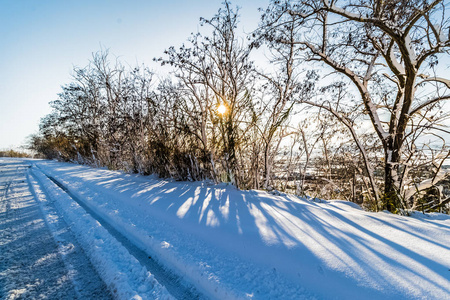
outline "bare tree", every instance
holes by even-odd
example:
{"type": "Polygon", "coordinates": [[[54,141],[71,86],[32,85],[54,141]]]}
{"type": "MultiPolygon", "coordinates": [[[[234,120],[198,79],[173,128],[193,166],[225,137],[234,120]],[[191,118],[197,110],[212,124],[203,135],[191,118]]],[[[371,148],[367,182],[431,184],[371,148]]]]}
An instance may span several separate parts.
{"type": "MultiPolygon", "coordinates": [[[[264,180],[264,188],[268,189],[272,175],[274,159],[278,152],[279,146],[284,136],[279,136],[279,131],[284,125],[288,123],[294,103],[292,95],[296,93],[300,86],[297,81],[298,74],[294,74],[294,60],[297,50],[293,44],[288,47],[277,47],[276,43],[272,45],[274,59],[273,61],[279,68],[278,72],[272,75],[265,72],[259,72],[260,76],[267,80],[270,92],[268,95],[269,98],[265,105],[260,117],[265,119],[262,123],[261,136],[263,144],[264,180]],[[279,138],[278,141],[273,141],[278,134],[279,138]]],[[[287,40],[293,41],[296,29],[292,26],[286,28],[285,36],[287,40]]]]}
{"type": "Polygon", "coordinates": [[[192,36],[188,46],[184,45],[178,50],[173,47],[166,51],[167,59],[158,59],[164,64],[175,66],[177,76],[183,84],[185,92],[184,104],[182,104],[185,116],[190,119],[188,123],[193,127],[190,132],[196,136],[203,146],[203,150],[211,157],[212,170],[216,178],[217,174],[215,160],[219,155],[229,181],[239,187],[242,179],[239,158],[239,148],[244,137],[248,132],[251,125],[251,115],[250,110],[252,106],[251,91],[251,84],[252,68],[249,56],[251,48],[244,46],[236,35],[236,30],[238,22],[238,13],[230,7],[230,3],[225,1],[224,6],[212,19],[202,19],[202,24],[212,28],[212,35],[203,37],[200,33],[192,36]],[[216,110],[219,105],[225,106],[227,111],[220,113],[216,110]],[[217,147],[217,143],[221,143],[221,147],[217,147]],[[221,153],[216,153],[217,149],[221,153]]]}
{"type": "Polygon", "coordinates": [[[345,103],[328,99],[307,100],[303,102],[326,110],[335,116],[349,130],[362,155],[374,197],[381,200],[380,207],[394,212],[405,207],[404,191],[408,189],[405,178],[409,166],[407,148],[418,148],[411,145],[413,141],[410,137],[423,128],[431,129],[439,127],[437,110],[443,101],[450,99],[447,88],[450,88],[450,81],[438,74],[440,70],[436,66],[439,57],[448,53],[450,47],[448,9],[446,1],[396,1],[364,1],[360,0],[340,1],[317,0],[313,1],[274,1],[263,15],[260,36],[267,40],[289,45],[294,45],[303,51],[304,61],[323,64],[333,72],[335,76],[352,84],[354,92],[359,94],[359,100],[345,103]],[[373,168],[365,148],[360,140],[356,124],[369,120],[384,150],[384,179],[381,185],[384,189],[383,193],[379,192],[380,187],[373,177],[373,168]],[[289,24],[295,24],[296,28],[302,28],[295,41],[285,39],[282,33],[289,24]],[[359,111],[358,118],[349,118],[350,113],[359,111]],[[435,85],[435,89],[429,88],[430,84],[435,85]]]}

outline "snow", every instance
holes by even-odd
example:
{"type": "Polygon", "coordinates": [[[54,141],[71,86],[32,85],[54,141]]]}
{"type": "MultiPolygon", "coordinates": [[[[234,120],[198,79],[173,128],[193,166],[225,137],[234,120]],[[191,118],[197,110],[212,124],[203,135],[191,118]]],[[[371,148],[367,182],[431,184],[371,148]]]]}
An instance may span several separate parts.
{"type": "Polygon", "coordinates": [[[389,51],[389,58],[395,68],[399,73],[400,74],[406,74],[405,68],[404,68],[402,64],[399,63],[395,55],[395,53],[393,49],[392,50],[392,46],[389,51]]]}
{"type": "Polygon", "coordinates": [[[166,289],[158,283],[150,273],[125,249],[123,245],[118,241],[96,220],[92,217],[79,205],[60,189],[48,178],[38,170],[32,170],[32,173],[44,188],[51,198],[55,200],[55,205],[63,215],[66,221],[70,223],[72,230],[77,234],[77,238],[83,248],[90,257],[100,276],[107,285],[114,296],[120,299],[172,299],[166,289]]]}
{"type": "Polygon", "coordinates": [[[45,220],[46,224],[51,232],[58,248],[59,253],[73,285],[77,298],[82,299],[95,297],[97,299],[112,299],[111,295],[107,291],[106,287],[100,279],[83,251],[76,241],[76,239],[62,218],[60,218],[56,210],[49,201],[47,197],[40,187],[36,180],[28,172],[27,179],[30,187],[35,198],[39,204],[45,220]]]}
{"type": "Polygon", "coordinates": [[[404,197],[405,199],[409,199],[418,192],[423,191],[433,186],[438,182],[443,179],[444,179],[447,173],[446,170],[441,169],[434,177],[434,178],[424,180],[421,182],[417,184],[412,185],[408,187],[407,188],[404,193],[404,197]]]}
{"type": "Polygon", "coordinates": [[[414,65],[412,66],[416,66],[417,62],[417,57],[412,45],[411,41],[411,37],[409,33],[405,35],[405,45],[407,49],[407,53],[409,61],[414,65]]]}
{"type": "Polygon", "coordinates": [[[42,189],[71,228],[102,279],[115,296],[122,299],[139,298],[170,298],[169,293],[148,269],[140,264],[121,243],[97,220],[95,216],[107,223],[167,270],[184,278],[186,286],[194,286],[199,293],[212,299],[450,299],[450,217],[440,214],[413,214],[412,218],[382,212],[376,213],[365,212],[354,204],[337,200],[317,202],[283,194],[274,195],[258,190],[242,191],[226,185],[216,185],[206,182],[177,182],[51,161],[27,161],[32,164],[30,185],[37,190],[42,189]],[[49,177],[53,179],[70,192],[63,191],[49,177]],[[79,205],[74,199],[82,202],[91,213],[79,205]]]}
{"type": "MultiPolygon", "coordinates": [[[[8,160],[6,164],[4,158],[0,162],[0,299],[86,299],[90,298],[101,299],[112,299],[105,286],[100,279],[76,241],[72,237],[67,225],[54,212],[51,207],[36,201],[35,194],[28,184],[26,174],[28,169],[28,165],[19,160],[8,160]],[[46,213],[42,213],[41,209],[45,209],[46,213]]],[[[44,199],[41,194],[40,200],[44,199]]]]}

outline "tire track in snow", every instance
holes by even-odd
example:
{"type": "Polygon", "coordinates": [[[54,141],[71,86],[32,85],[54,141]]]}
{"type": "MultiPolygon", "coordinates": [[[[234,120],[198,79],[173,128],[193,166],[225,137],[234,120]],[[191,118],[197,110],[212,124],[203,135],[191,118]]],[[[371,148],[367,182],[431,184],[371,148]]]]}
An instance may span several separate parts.
{"type": "Polygon", "coordinates": [[[51,234],[46,226],[41,212],[26,182],[24,170],[28,168],[20,161],[12,160],[0,166],[0,182],[4,183],[4,192],[1,198],[0,215],[0,299],[78,299],[70,280],[51,234]]]}
{"type": "Polygon", "coordinates": [[[184,299],[188,300],[195,299],[206,299],[206,296],[202,295],[192,286],[188,286],[186,282],[179,276],[167,270],[158,263],[145,252],[136,246],[128,239],[117,230],[94,211],[91,209],[75,195],[68,190],[65,186],[53,177],[45,174],[44,175],[48,178],[61,189],[71,198],[77,203],[90,215],[96,220],[118,241],[139,261],[142,266],[146,267],[148,271],[150,271],[157,281],[166,288],[171,295],[178,299],[184,299]]]}
{"type": "Polygon", "coordinates": [[[36,200],[40,205],[41,210],[45,218],[46,225],[50,229],[57,244],[59,253],[67,270],[76,292],[79,299],[86,299],[107,300],[112,299],[112,295],[108,291],[106,286],[95,270],[81,247],[77,242],[75,237],[62,217],[59,216],[52,204],[41,189],[35,178],[28,171],[27,178],[32,192],[36,200]]]}
{"type": "Polygon", "coordinates": [[[97,271],[100,276],[107,286],[114,298],[119,300],[140,299],[148,300],[159,299],[175,299],[168,292],[166,288],[160,284],[150,272],[140,264],[138,260],[95,219],[89,213],[39,170],[32,168],[31,173],[37,180],[45,193],[54,204],[60,215],[64,218],[97,271]]]}

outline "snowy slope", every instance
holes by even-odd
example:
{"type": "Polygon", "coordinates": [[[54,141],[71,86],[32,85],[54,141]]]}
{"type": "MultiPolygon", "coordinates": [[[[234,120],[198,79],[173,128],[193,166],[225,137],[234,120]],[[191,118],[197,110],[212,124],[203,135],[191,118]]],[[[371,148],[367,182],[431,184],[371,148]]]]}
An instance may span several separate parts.
{"type": "Polygon", "coordinates": [[[165,267],[182,276],[207,297],[219,299],[247,298],[262,299],[300,299],[304,298],[349,299],[450,299],[450,217],[441,215],[431,216],[403,217],[386,213],[368,213],[346,202],[334,201],[318,203],[291,196],[276,196],[260,191],[239,191],[229,186],[198,183],[175,182],[50,161],[32,161],[34,173],[43,173],[54,178],[91,209],[165,267]]]}

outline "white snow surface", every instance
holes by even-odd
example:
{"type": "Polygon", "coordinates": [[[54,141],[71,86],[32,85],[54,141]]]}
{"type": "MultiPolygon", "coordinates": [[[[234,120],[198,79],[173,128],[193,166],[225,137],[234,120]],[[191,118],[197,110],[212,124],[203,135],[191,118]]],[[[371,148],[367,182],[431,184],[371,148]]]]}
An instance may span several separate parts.
{"type": "MultiPolygon", "coordinates": [[[[52,161],[29,161],[33,166],[32,171],[49,194],[54,193],[59,207],[64,207],[65,215],[72,222],[86,214],[76,203],[65,197],[60,189],[43,174],[55,178],[87,206],[149,255],[166,268],[183,277],[205,296],[214,299],[450,299],[450,217],[446,215],[416,213],[411,218],[383,212],[379,213],[365,212],[355,205],[344,201],[323,201],[319,203],[289,195],[274,195],[261,191],[241,191],[227,185],[216,185],[206,182],[178,182],[52,161]]],[[[93,231],[99,240],[88,254],[94,256],[93,263],[111,254],[111,261],[99,262],[104,270],[96,270],[108,286],[114,283],[118,298],[166,298],[171,297],[148,272],[125,254],[119,263],[111,252],[120,252],[120,245],[115,245],[111,239],[101,236],[101,226],[93,221],[82,225],[75,225],[71,228],[82,239],[93,231]]]]}
{"type": "Polygon", "coordinates": [[[28,172],[29,165],[21,160],[7,159],[0,159],[0,299],[10,300],[17,299],[96,299],[101,300],[112,299],[111,295],[74,237],[69,227],[56,212],[53,206],[28,172]]]}
{"type": "MultiPolygon", "coordinates": [[[[31,174],[35,176],[51,199],[56,200],[55,205],[62,214],[64,218],[70,225],[72,230],[77,233],[77,239],[90,257],[100,276],[107,285],[114,297],[118,299],[133,299],[137,300],[146,299],[173,299],[168,293],[166,289],[157,282],[152,274],[150,273],[113,237],[109,233],[101,224],[92,217],[78,204],[73,199],[57,186],[39,170],[34,169],[31,174]]],[[[34,179],[29,179],[35,190],[39,190],[34,179]]],[[[43,192],[36,192],[38,198],[45,197],[43,192]]]]}

